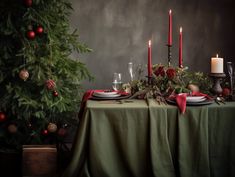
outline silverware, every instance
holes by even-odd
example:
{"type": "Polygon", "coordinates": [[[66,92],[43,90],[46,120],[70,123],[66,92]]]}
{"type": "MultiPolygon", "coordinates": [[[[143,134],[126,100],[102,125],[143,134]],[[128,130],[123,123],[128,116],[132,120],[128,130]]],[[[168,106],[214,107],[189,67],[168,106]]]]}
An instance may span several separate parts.
{"type": "Polygon", "coordinates": [[[215,101],[218,103],[226,104],[224,100],[224,98],[220,97],[216,97],[215,101]]]}
{"type": "Polygon", "coordinates": [[[220,104],[216,98],[215,101],[219,106],[220,104]]]}
{"type": "Polygon", "coordinates": [[[122,100],[116,100],[116,102],[120,104],[127,103],[133,103],[135,101],[128,99],[124,100],[126,99],[122,100]]]}

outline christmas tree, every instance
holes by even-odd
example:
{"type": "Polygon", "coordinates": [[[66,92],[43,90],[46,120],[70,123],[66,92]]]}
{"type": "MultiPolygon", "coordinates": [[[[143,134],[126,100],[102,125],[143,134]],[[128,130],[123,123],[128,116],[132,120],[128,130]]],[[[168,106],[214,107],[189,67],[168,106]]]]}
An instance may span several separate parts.
{"type": "Polygon", "coordinates": [[[68,18],[72,10],[71,3],[66,0],[1,0],[0,5],[0,148],[20,148],[22,144],[33,144],[50,143],[62,138],[66,132],[66,128],[74,114],[78,109],[82,93],[81,80],[86,79],[92,79],[85,65],[77,59],[71,59],[71,53],[75,51],[81,53],[91,51],[88,47],[78,41],[78,31],[71,32],[68,18]]]}

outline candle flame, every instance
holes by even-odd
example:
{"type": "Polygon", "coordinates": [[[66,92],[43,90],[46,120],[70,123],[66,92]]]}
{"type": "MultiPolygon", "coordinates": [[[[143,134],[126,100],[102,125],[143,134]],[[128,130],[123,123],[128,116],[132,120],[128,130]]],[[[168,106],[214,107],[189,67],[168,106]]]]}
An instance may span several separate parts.
{"type": "Polygon", "coordinates": [[[172,12],[171,8],[169,11],[169,14],[173,13],[172,12]]]}
{"type": "Polygon", "coordinates": [[[218,56],[220,55],[216,54],[216,58],[218,58],[218,56]]]}
{"type": "Polygon", "coordinates": [[[149,46],[151,46],[151,40],[148,41],[149,46]]]}
{"type": "Polygon", "coordinates": [[[182,27],[180,27],[180,33],[182,33],[182,27]]]}

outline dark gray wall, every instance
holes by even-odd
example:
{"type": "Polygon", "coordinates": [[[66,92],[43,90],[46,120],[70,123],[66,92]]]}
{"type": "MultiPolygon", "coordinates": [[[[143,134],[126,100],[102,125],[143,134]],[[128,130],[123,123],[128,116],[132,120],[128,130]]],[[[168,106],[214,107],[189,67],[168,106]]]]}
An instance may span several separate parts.
{"type": "Polygon", "coordinates": [[[225,61],[230,60],[235,61],[234,41],[235,39],[235,18],[233,0],[72,0],[74,11],[71,17],[71,24],[73,28],[78,28],[80,33],[80,40],[86,43],[89,47],[93,49],[92,53],[79,56],[87,65],[92,74],[96,77],[94,83],[84,83],[85,88],[110,88],[112,80],[112,74],[115,72],[122,72],[127,80],[127,64],[131,59],[134,64],[147,64],[147,42],[151,37],[153,41],[153,63],[167,63],[167,48],[166,48],[168,28],[168,11],[171,7],[173,11],[173,63],[178,65],[178,39],[179,27],[182,26],[184,35],[183,40],[183,53],[184,65],[188,66],[191,70],[197,71],[210,72],[210,58],[218,53],[220,56],[224,57],[225,61]]]}

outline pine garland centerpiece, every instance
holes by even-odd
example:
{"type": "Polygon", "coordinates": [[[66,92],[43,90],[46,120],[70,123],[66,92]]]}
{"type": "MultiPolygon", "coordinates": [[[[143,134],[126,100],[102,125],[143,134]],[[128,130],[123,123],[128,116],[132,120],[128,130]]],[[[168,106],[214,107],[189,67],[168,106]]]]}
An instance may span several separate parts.
{"type": "Polygon", "coordinates": [[[153,98],[160,102],[166,103],[166,98],[175,93],[189,93],[193,91],[199,91],[210,95],[210,90],[212,83],[209,77],[205,74],[201,72],[190,72],[187,67],[183,68],[176,67],[170,66],[166,66],[159,64],[153,66],[153,72],[150,84],[146,79],[135,80],[130,83],[131,91],[133,95],[132,98],[153,98]]]}

